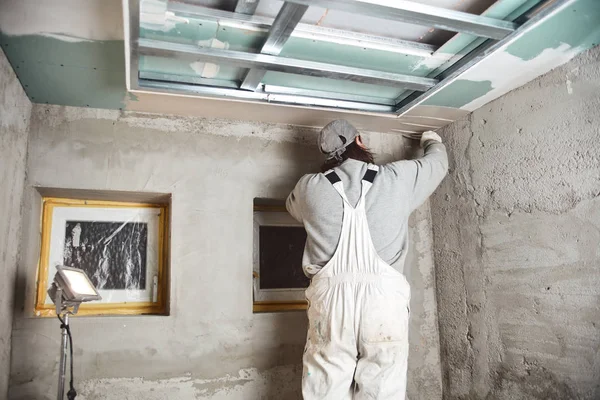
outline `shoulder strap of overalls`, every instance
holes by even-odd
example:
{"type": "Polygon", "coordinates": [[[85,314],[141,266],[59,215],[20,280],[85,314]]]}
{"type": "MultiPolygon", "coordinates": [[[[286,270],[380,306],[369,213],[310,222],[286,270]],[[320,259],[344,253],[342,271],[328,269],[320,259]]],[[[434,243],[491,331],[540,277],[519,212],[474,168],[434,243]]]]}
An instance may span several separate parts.
{"type": "Polygon", "coordinates": [[[367,170],[362,180],[362,191],[361,196],[363,199],[371,188],[375,179],[376,176],[379,170],[378,166],[373,164],[369,164],[367,168],[367,170]]]}
{"type": "Polygon", "coordinates": [[[324,173],[325,176],[329,181],[332,185],[335,190],[337,191],[344,201],[348,206],[352,207],[346,196],[341,179],[337,173],[332,169],[324,173]]]}
{"type": "MultiPolygon", "coordinates": [[[[362,190],[361,197],[364,198],[371,187],[373,183],[379,168],[377,165],[369,164],[366,172],[362,179],[362,190]]],[[[340,195],[347,204],[352,207],[346,196],[341,179],[337,173],[333,169],[325,172],[324,175],[330,182],[334,188],[340,195]]]]}

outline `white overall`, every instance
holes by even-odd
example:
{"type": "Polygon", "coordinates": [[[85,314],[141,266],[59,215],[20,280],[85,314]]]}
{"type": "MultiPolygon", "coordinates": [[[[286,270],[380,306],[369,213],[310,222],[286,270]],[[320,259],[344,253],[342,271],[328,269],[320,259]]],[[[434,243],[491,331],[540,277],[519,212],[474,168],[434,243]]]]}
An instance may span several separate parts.
{"type": "Polygon", "coordinates": [[[371,165],[363,180],[361,196],[355,208],[351,206],[345,194],[342,182],[335,172],[331,171],[325,174],[342,198],[344,205],[342,229],[338,245],[333,257],[313,278],[307,291],[309,328],[307,342],[303,358],[303,377],[302,390],[304,400],[338,400],[351,399],[404,400],[406,391],[408,346],[408,331],[410,288],[404,276],[383,261],[376,252],[368,228],[365,207],[365,199],[378,170],[377,166],[371,165]]]}

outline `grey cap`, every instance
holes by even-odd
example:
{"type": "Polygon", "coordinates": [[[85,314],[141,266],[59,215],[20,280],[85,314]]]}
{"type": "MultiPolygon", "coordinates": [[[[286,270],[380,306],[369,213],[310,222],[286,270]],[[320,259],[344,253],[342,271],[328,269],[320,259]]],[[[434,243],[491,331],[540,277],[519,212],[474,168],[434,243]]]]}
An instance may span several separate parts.
{"type": "Polygon", "coordinates": [[[355,139],[359,134],[358,130],[349,122],[345,120],[335,120],[324,127],[319,134],[318,143],[320,151],[327,155],[328,159],[333,158],[339,158],[344,152],[347,147],[354,142],[355,139]]]}

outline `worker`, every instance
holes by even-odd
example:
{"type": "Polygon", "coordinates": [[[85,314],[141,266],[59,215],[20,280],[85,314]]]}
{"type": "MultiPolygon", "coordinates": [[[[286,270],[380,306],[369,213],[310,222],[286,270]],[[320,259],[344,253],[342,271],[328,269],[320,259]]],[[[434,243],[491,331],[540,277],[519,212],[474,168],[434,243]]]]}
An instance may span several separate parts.
{"type": "Polygon", "coordinates": [[[322,129],[318,138],[319,149],[328,156],[321,173],[304,175],[286,201],[287,210],[306,228],[307,238],[303,259],[304,273],[312,280],[307,290],[309,328],[303,358],[302,392],[304,400],[339,400],[350,399],[405,400],[407,379],[409,302],[410,286],[402,272],[408,249],[408,216],[428,198],[447,173],[447,155],[440,136],[430,131],[418,136],[425,155],[417,160],[402,160],[379,166],[375,165],[373,154],[365,145],[357,129],[344,119],[330,123],[322,129]]]}

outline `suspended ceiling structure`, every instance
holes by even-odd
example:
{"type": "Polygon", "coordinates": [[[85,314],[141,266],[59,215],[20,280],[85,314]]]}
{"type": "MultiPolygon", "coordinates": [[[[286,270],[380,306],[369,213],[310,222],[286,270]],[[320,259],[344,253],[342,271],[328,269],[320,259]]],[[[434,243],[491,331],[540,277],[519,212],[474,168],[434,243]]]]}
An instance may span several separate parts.
{"type": "Polygon", "coordinates": [[[128,88],[133,91],[142,90],[254,101],[345,109],[375,113],[402,114],[421,104],[457,79],[464,72],[575,2],[571,0],[498,1],[480,15],[429,5],[424,2],[357,0],[292,0],[281,2],[262,0],[237,0],[233,13],[214,6],[228,5],[207,1],[126,0],[125,4],[128,48],[128,88]],[[434,31],[459,33],[440,45],[404,39],[424,30],[425,34],[434,31]],[[337,20],[354,20],[354,30],[334,28],[312,23],[315,13],[326,19],[329,13],[337,12],[337,20]],[[376,27],[381,23],[386,31],[376,27]]]}
{"type": "Polygon", "coordinates": [[[347,118],[363,131],[411,133],[442,127],[560,65],[600,42],[600,0],[437,0],[391,1],[337,0],[111,0],[1,0],[0,5],[0,44],[31,101],[36,103],[174,115],[232,119],[320,127],[335,118],[347,118]]]}

